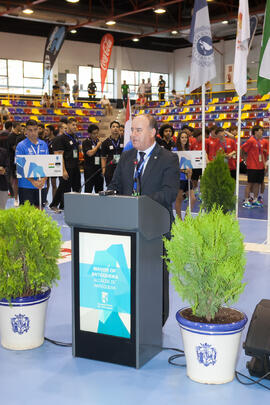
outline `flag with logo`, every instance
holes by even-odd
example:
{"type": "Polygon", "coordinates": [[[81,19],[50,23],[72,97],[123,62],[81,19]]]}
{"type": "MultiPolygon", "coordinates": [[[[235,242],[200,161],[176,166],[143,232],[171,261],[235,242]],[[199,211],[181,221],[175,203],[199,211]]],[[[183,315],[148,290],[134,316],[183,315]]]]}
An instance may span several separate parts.
{"type": "Polygon", "coordinates": [[[103,90],[106,78],[110,60],[112,50],[114,42],[114,37],[110,34],[105,34],[102,38],[100,46],[100,62],[101,82],[101,90],[103,94],[103,90]]]}
{"type": "Polygon", "coordinates": [[[248,52],[250,33],[250,26],[249,11],[248,0],[240,0],[239,5],[238,16],[237,31],[235,52],[234,71],[234,76],[233,80],[235,89],[238,95],[241,97],[247,92],[247,62],[248,52]]]}
{"type": "Polygon", "coordinates": [[[131,106],[129,96],[128,98],[126,112],[125,124],[124,139],[124,147],[130,142],[131,136],[131,125],[132,121],[131,110],[131,106]]]}
{"type": "Polygon", "coordinates": [[[55,27],[54,27],[49,36],[47,39],[44,52],[43,67],[43,87],[44,87],[49,77],[54,64],[63,44],[66,35],[67,29],[67,28],[63,26],[57,26],[55,27]]]}
{"type": "Polygon", "coordinates": [[[192,57],[190,79],[190,87],[189,85],[190,92],[201,86],[212,79],[216,76],[216,69],[215,65],[212,41],[210,24],[208,8],[206,0],[195,0],[189,40],[193,44],[192,53],[192,57]]]}
{"type": "Polygon", "coordinates": [[[263,31],[262,44],[260,54],[259,67],[257,83],[258,91],[262,96],[270,91],[270,0],[267,0],[264,18],[264,26],[263,31]]]}

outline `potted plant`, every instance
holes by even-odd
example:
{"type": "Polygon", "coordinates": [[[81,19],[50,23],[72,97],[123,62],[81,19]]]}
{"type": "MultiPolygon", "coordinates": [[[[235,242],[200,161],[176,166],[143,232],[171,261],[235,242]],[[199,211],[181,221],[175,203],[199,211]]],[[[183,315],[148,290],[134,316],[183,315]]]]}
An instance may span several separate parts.
{"type": "Polygon", "coordinates": [[[44,340],[44,329],[47,305],[52,285],[60,278],[57,262],[60,254],[61,244],[61,234],[58,225],[45,213],[27,203],[19,207],[0,211],[0,326],[1,344],[6,348],[19,350],[28,349],[40,346],[44,340]]]}
{"type": "Polygon", "coordinates": [[[202,203],[202,208],[208,212],[212,209],[214,205],[221,207],[224,213],[234,210],[235,206],[236,199],[235,194],[235,180],[231,176],[229,168],[224,153],[219,152],[214,160],[208,163],[201,178],[200,187],[202,203]]]}
{"type": "Polygon", "coordinates": [[[187,365],[187,375],[193,380],[199,382],[217,384],[228,382],[234,378],[234,374],[239,346],[241,333],[247,321],[246,315],[227,306],[235,302],[243,291],[245,285],[242,281],[245,269],[245,261],[243,237],[239,229],[239,225],[234,215],[228,213],[224,214],[221,208],[214,207],[209,213],[200,212],[197,217],[192,217],[189,213],[183,222],[177,218],[172,227],[172,236],[170,240],[164,239],[166,254],[165,258],[169,271],[172,275],[172,282],[176,290],[183,300],[187,301],[190,306],[177,312],[176,317],[181,329],[187,365]]]}

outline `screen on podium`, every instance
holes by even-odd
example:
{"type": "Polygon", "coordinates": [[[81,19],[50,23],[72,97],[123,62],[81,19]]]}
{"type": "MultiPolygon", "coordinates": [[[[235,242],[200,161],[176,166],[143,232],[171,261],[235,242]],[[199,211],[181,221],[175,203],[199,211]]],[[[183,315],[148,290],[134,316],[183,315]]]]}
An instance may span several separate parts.
{"type": "Polygon", "coordinates": [[[127,339],[131,339],[131,268],[132,236],[129,234],[103,233],[84,230],[80,229],[77,234],[78,249],[79,291],[79,322],[81,331],[108,335],[127,339]]]}

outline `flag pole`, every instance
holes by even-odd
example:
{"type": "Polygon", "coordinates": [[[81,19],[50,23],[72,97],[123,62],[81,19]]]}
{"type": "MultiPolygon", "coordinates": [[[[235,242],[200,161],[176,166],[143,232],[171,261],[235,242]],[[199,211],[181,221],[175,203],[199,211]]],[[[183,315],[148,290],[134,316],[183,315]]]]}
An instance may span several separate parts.
{"type": "Polygon", "coordinates": [[[205,157],[205,84],[202,84],[202,175],[204,172],[206,164],[205,157]]]}
{"type": "Polygon", "coordinates": [[[242,102],[242,98],[243,97],[239,96],[238,115],[238,128],[237,147],[237,156],[236,175],[236,209],[235,207],[236,218],[238,218],[238,214],[239,196],[239,187],[240,167],[240,153],[241,133],[241,118],[242,102]]]}

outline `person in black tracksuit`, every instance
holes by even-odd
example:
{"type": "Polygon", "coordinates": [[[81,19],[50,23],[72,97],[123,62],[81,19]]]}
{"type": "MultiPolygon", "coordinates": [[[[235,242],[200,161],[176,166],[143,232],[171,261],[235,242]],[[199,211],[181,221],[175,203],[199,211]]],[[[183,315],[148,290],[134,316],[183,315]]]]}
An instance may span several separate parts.
{"type": "Polygon", "coordinates": [[[124,139],[120,135],[119,128],[120,130],[120,124],[116,121],[112,121],[110,124],[111,135],[102,144],[101,153],[101,157],[102,173],[105,178],[106,182],[106,187],[111,181],[118,162],[122,153],[124,146],[124,139]],[[112,162],[112,164],[108,163],[112,162]]]}
{"type": "Polygon", "coordinates": [[[60,183],[52,202],[49,207],[54,210],[60,204],[61,204],[60,208],[64,208],[63,205],[63,194],[71,191],[80,192],[81,186],[80,172],[79,165],[79,148],[80,148],[78,139],[76,135],[77,125],[75,118],[69,118],[67,125],[67,132],[62,135],[57,135],[53,143],[53,149],[55,154],[63,154],[63,161],[64,165],[63,170],[63,176],[60,180],[60,183]]]}
{"type": "Polygon", "coordinates": [[[91,124],[88,128],[89,137],[83,141],[82,146],[84,157],[84,169],[85,193],[91,193],[94,187],[96,194],[103,190],[103,177],[101,171],[101,149],[102,141],[98,137],[99,133],[99,129],[97,125],[91,124]]]}

